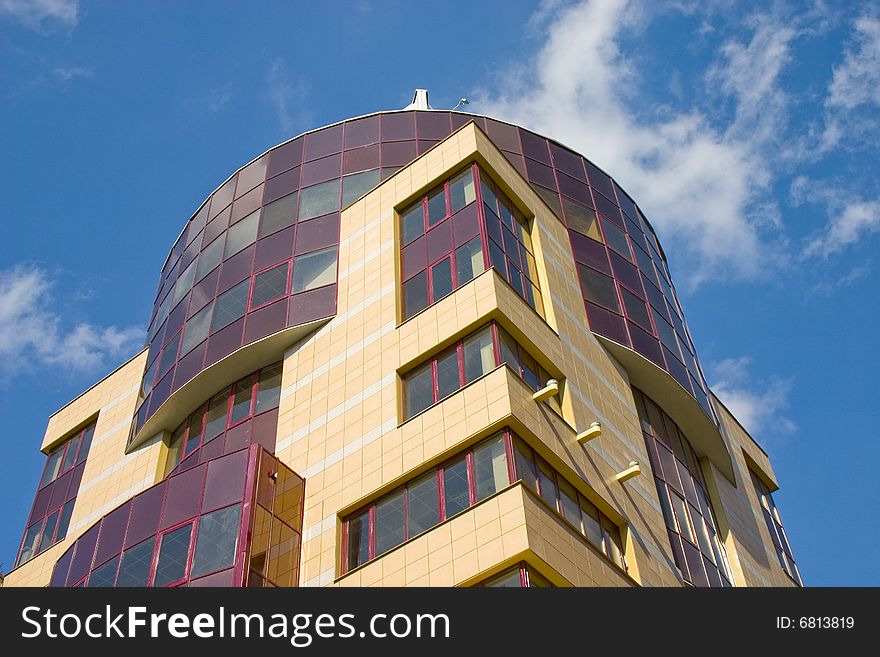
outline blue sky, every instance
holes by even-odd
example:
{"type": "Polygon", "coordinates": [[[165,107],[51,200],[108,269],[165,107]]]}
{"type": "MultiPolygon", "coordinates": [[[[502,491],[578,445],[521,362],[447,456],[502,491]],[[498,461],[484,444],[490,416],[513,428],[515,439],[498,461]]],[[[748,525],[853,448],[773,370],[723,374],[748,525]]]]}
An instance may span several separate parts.
{"type": "Polygon", "coordinates": [[[713,388],[769,452],[783,487],[775,496],[805,579],[811,585],[878,585],[878,410],[874,373],[880,365],[878,354],[880,207],[880,3],[588,0],[584,2],[424,3],[367,1],[307,3],[120,3],[80,0],[0,0],[0,226],[0,442],[5,449],[0,481],[0,563],[10,569],[44,460],[37,450],[48,415],[139,349],[163,259],[189,215],[239,165],[299,132],[359,114],[405,106],[415,87],[428,87],[433,107],[449,108],[466,95],[471,110],[520,123],[571,145],[611,173],[640,202],[665,247],[701,359],[713,388]]]}

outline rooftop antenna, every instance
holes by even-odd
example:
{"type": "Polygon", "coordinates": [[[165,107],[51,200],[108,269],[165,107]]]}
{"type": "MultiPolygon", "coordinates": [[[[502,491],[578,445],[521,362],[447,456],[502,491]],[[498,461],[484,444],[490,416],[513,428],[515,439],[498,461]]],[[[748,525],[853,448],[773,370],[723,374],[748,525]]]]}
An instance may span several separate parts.
{"type": "Polygon", "coordinates": [[[402,109],[407,110],[427,110],[434,109],[429,106],[428,98],[428,89],[416,89],[414,93],[412,103],[402,109]]]}
{"type": "Polygon", "coordinates": [[[462,97],[456,105],[449,111],[454,111],[463,105],[468,105],[470,100],[466,99],[468,98],[462,97]]]}

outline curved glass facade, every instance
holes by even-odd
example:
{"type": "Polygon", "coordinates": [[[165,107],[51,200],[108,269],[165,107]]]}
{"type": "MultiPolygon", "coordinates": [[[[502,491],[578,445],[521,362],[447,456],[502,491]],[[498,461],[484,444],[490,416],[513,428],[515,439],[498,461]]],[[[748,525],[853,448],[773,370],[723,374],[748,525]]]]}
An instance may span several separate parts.
{"type": "Polygon", "coordinates": [[[669,373],[716,419],[707,396],[706,386],[662,250],[651,227],[638,207],[616,182],[582,156],[530,131],[485,117],[445,111],[398,111],[366,116],[307,133],[270,150],[235,173],[207,199],[183,229],[162,270],[147,337],[150,351],[135,428],[139,430],[167,398],[199,372],[241,347],[283,329],[336,314],[336,252],[339,240],[339,211],[471,119],[477,123],[568,228],[591,330],[638,352],[669,373]]]}

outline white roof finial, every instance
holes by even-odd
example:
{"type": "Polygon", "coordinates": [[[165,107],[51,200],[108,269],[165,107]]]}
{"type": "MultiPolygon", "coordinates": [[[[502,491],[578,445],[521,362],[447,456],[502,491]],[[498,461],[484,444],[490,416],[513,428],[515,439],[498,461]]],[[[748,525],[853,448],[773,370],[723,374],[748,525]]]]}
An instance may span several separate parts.
{"type": "Polygon", "coordinates": [[[427,89],[416,89],[411,104],[402,109],[407,110],[428,110],[432,109],[428,102],[428,93],[427,89]]]}

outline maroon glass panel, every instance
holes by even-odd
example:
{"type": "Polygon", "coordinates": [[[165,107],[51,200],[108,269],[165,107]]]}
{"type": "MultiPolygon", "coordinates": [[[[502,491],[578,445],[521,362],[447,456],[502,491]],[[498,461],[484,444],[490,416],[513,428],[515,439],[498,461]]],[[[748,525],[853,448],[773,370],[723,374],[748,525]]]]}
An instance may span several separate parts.
{"type": "Polygon", "coordinates": [[[393,141],[410,140],[415,139],[416,135],[415,126],[415,112],[400,112],[402,113],[385,114],[381,115],[381,137],[383,141],[393,141]]]}
{"type": "Polygon", "coordinates": [[[350,149],[378,142],[380,139],[380,116],[374,116],[347,122],[345,123],[344,143],[345,149],[350,149]]]}
{"type": "Polygon", "coordinates": [[[331,154],[340,152],[342,148],[343,125],[342,124],[326,128],[310,133],[305,136],[305,144],[303,161],[306,162],[320,158],[331,154]]]}
{"type": "Polygon", "coordinates": [[[250,276],[253,270],[253,265],[255,246],[251,245],[224,262],[221,269],[218,287],[218,295],[233,287],[250,276]]]}
{"type": "Polygon", "coordinates": [[[490,119],[487,119],[486,123],[488,136],[499,149],[516,153],[522,153],[521,149],[518,129],[515,126],[490,119]]]}
{"type": "Polygon", "coordinates": [[[259,240],[256,244],[256,251],[254,265],[254,270],[260,272],[273,264],[282,262],[290,258],[293,253],[294,237],[295,228],[292,226],[259,240]]]}
{"type": "Polygon", "coordinates": [[[223,458],[215,460],[209,463],[201,510],[204,513],[242,501],[244,489],[248,451],[242,450],[223,458]]]}
{"type": "Polygon", "coordinates": [[[363,171],[374,169],[380,167],[380,149],[379,144],[371,144],[371,145],[346,151],[343,155],[343,167],[342,171],[343,175],[363,171]]]}
{"type": "Polygon", "coordinates": [[[305,163],[302,167],[300,186],[305,187],[327,181],[336,178],[340,176],[342,157],[341,153],[335,153],[335,154],[305,163]]]}
{"type": "Polygon", "coordinates": [[[200,499],[207,466],[203,464],[169,479],[168,487],[160,529],[167,529],[192,518],[198,513],[200,499]]]}
{"type": "Polygon", "coordinates": [[[140,494],[133,499],[127,534],[125,540],[125,548],[136,545],[158,531],[159,523],[167,482],[161,482],[140,494]]]}
{"type": "Polygon", "coordinates": [[[103,518],[97,546],[94,563],[98,565],[102,564],[122,550],[123,542],[131,508],[131,503],[127,503],[113,511],[103,518]]]}
{"type": "Polygon", "coordinates": [[[339,227],[340,216],[338,212],[303,222],[297,225],[295,255],[305,253],[338,244],[339,238],[339,227]]]}
{"type": "Polygon", "coordinates": [[[95,547],[98,537],[100,528],[100,524],[96,524],[77,539],[75,552],[74,553],[68,575],[67,584],[69,586],[73,585],[80,581],[88,572],[92,565],[92,561],[95,547]]]}
{"type": "Polygon", "coordinates": [[[267,181],[265,185],[263,204],[266,205],[291,193],[300,187],[300,167],[297,167],[267,181]]]}
{"type": "Polygon", "coordinates": [[[319,288],[295,295],[290,298],[290,309],[288,321],[288,325],[292,326],[331,316],[336,313],[336,304],[337,288],[335,284],[319,288]]]}
{"type": "Polygon", "coordinates": [[[270,152],[267,173],[267,178],[271,178],[300,164],[302,161],[303,139],[298,138],[274,149],[270,152]]]}
{"type": "Polygon", "coordinates": [[[244,343],[248,344],[285,328],[286,324],[289,298],[284,298],[271,304],[252,312],[247,315],[244,336],[244,343]]]}
{"type": "Polygon", "coordinates": [[[213,335],[208,340],[205,363],[206,366],[214,363],[234,351],[242,345],[243,332],[245,319],[241,318],[213,335]]]}
{"type": "Polygon", "coordinates": [[[392,166],[402,166],[407,164],[417,156],[417,146],[415,141],[405,141],[401,142],[386,142],[381,145],[381,159],[383,167],[392,166]]]}

